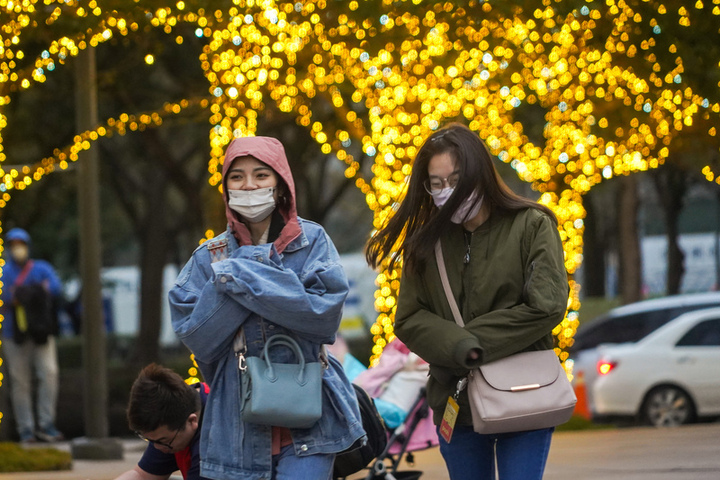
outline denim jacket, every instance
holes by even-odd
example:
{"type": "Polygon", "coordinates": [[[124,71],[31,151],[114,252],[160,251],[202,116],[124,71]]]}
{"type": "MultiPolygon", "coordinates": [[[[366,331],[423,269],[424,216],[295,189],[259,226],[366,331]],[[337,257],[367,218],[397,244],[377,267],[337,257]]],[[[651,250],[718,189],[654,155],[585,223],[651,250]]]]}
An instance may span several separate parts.
{"type": "MultiPolygon", "coordinates": [[[[185,345],[191,350],[206,381],[211,384],[211,391],[205,411],[200,447],[202,476],[220,480],[241,478],[251,480],[270,479],[272,474],[271,451],[271,427],[245,423],[241,421],[240,400],[242,394],[238,361],[233,348],[233,341],[240,326],[245,334],[248,355],[260,355],[267,337],[280,333],[289,335],[297,340],[307,361],[317,361],[322,344],[332,343],[339,325],[343,304],[348,292],[348,283],[334,246],[321,226],[299,218],[302,232],[279,254],[273,244],[239,246],[233,235],[228,231],[198,247],[180,274],[169,295],[174,330],[185,345]]],[[[290,429],[295,453],[299,456],[343,451],[364,434],[354,391],[337,360],[330,355],[329,366],[323,373],[323,417],[310,429],[290,429]]],[[[283,348],[270,353],[273,361],[291,361],[292,353],[283,348]]]]}

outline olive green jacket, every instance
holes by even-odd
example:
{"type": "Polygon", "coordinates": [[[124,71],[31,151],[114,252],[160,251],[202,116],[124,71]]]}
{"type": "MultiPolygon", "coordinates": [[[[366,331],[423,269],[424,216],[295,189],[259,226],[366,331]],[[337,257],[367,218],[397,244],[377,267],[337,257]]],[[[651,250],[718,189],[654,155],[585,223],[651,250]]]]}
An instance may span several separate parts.
{"type": "MultiPolygon", "coordinates": [[[[443,254],[451,287],[465,324],[463,329],[456,324],[444,292],[434,256],[427,261],[424,271],[416,275],[404,274],[401,281],[395,320],[395,333],[410,349],[430,364],[430,377],[428,383],[428,401],[434,413],[434,422],[439,425],[448,397],[455,392],[457,381],[468,373],[469,369],[523,351],[553,349],[552,331],[562,320],[567,308],[569,289],[562,245],[556,225],[547,215],[533,207],[503,215],[492,214],[488,220],[472,233],[469,239],[469,263],[465,264],[464,259],[468,250],[466,234],[462,226],[453,224],[441,236],[443,254]],[[466,358],[474,347],[482,350],[481,360],[470,363],[466,358]]],[[[472,425],[466,392],[462,391],[458,401],[460,409],[456,425],[472,425]]]]}

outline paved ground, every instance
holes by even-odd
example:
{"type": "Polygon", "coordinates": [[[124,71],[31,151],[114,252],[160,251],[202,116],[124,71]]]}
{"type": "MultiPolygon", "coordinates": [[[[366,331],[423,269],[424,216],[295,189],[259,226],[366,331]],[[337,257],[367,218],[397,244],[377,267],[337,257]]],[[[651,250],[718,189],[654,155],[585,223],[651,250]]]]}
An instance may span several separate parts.
{"type": "Polygon", "coordinates": [[[705,480],[720,479],[720,423],[714,423],[670,429],[642,428],[627,428],[586,432],[562,432],[554,436],[545,478],[552,480],[602,480],[607,479],[630,480],[705,480]]]}
{"type": "MultiPolygon", "coordinates": [[[[672,429],[628,428],[582,432],[561,432],[554,435],[545,480],[707,480],[720,479],[720,422],[672,429]]],[[[112,480],[119,474],[133,467],[140,456],[145,444],[138,440],[123,441],[125,448],[125,459],[121,461],[73,461],[73,471],[18,474],[0,474],[0,480],[112,480]]],[[[403,465],[401,470],[415,470],[423,472],[421,480],[444,480],[448,478],[441,456],[436,448],[417,453],[414,466],[403,465]]],[[[58,448],[69,449],[69,444],[61,443],[58,448]]],[[[351,477],[358,480],[364,476],[360,475],[351,477]]]]}

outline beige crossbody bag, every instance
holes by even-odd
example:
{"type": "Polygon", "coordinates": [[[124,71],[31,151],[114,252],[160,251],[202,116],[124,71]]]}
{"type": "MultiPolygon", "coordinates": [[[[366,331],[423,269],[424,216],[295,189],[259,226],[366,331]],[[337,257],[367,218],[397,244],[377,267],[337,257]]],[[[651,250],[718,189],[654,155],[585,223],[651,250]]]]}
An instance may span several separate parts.
{"type": "MultiPolygon", "coordinates": [[[[569,420],[572,415],[577,400],[573,389],[562,366],[553,350],[544,350],[518,353],[502,359],[483,365],[469,373],[467,377],[467,387],[474,428],[476,432],[486,434],[533,430],[557,426],[569,420]]],[[[434,248],[443,288],[452,311],[455,322],[462,328],[464,323],[450,286],[439,240],[434,248]]]]}

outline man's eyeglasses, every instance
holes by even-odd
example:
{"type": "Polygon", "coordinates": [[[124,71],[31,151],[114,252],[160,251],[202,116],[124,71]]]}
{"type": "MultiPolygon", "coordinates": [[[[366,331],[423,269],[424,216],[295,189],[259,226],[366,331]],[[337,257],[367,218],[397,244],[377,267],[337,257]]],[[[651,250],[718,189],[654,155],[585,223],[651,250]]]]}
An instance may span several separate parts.
{"type": "Polygon", "coordinates": [[[440,193],[443,189],[446,184],[451,188],[455,188],[459,182],[460,176],[460,172],[455,172],[445,178],[434,176],[432,176],[424,181],[423,185],[426,191],[432,195],[436,195],[440,193]]]}
{"type": "Polygon", "coordinates": [[[147,442],[152,443],[155,445],[161,446],[166,448],[172,450],[172,444],[176,438],[180,430],[176,430],[175,434],[171,440],[167,443],[159,441],[146,438],[146,437],[139,432],[137,431],[134,432],[139,438],[147,442]]]}

